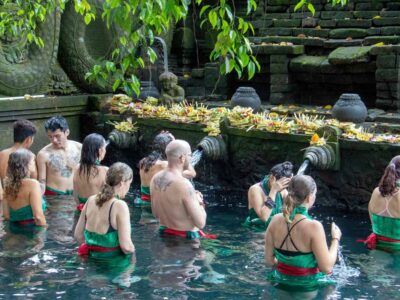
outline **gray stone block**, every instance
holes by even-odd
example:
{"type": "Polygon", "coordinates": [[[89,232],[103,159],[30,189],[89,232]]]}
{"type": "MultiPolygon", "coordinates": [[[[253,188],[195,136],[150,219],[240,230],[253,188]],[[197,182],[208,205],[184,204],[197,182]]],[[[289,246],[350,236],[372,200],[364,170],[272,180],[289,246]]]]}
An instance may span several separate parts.
{"type": "Polygon", "coordinates": [[[364,45],[374,45],[374,44],[382,42],[386,44],[396,44],[400,42],[400,36],[368,36],[370,37],[366,37],[364,41],[364,45]]]}
{"type": "Polygon", "coordinates": [[[389,54],[387,55],[378,55],[376,61],[377,67],[380,68],[386,69],[387,68],[395,68],[396,66],[396,55],[394,54],[389,54]]]}
{"type": "Polygon", "coordinates": [[[358,11],[362,11],[381,10],[383,8],[383,4],[381,3],[372,2],[370,3],[357,3],[355,6],[355,10],[358,11]]]}
{"type": "Polygon", "coordinates": [[[275,27],[292,28],[300,26],[301,22],[301,20],[299,19],[280,19],[278,20],[273,20],[273,26],[275,27]]]}
{"type": "Polygon", "coordinates": [[[300,34],[304,34],[305,36],[320,37],[326,38],[330,36],[329,35],[330,30],[328,29],[320,29],[320,30],[308,28],[294,28],[292,31],[292,32],[294,36],[298,36],[300,34]]]}
{"type": "Polygon", "coordinates": [[[277,74],[287,74],[288,72],[288,63],[283,63],[277,64],[279,63],[274,63],[269,66],[270,73],[277,74]]]}
{"type": "Polygon", "coordinates": [[[268,13],[283,13],[287,11],[288,6],[276,6],[268,5],[265,10],[268,13]]]}
{"type": "Polygon", "coordinates": [[[393,18],[383,18],[375,19],[373,20],[373,24],[376,26],[385,26],[396,25],[400,25],[400,17],[397,17],[393,18]]]}
{"type": "Polygon", "coordinates": [[[268,13],[262,17],[265,19],[289,19],[290,17],[290,13],[268,13]]]}
{"type": "Polygon", "coordinates": [[[304,28],[312,28],[316,27],[318,23],[318,19],[313,17],[308,17],[301,20],[301,26],[304,28]]]}
{"type": "Polygon", "coordinates": [[[320,20],[318,21],[318,25],[322,28],[335,28],[336,26],[336,20],[328,19],[326,20],[320,20]]]}
{"type": "MultiPolygon", "coordinates": [[[[381,30],[381,34],[384,35],[400,35],[400,26],[389,26],[387,27],[382,27],[381,30]]],[[[400,15],[400,12],[398,12],[399,13],[400,15]]]]}
{"type": "Polygon", "coordinates": [[[261,29],[260,30],[260,34],[264,35],[279,36],[290,36],[292,33],[292,29],[290,28],[265,28],[261,29]]]}
{"type": "Polygon", "coordinates": [[[355,11],[353,12],[354,18],[359,19],[359,18],[364,19],[371,19],[376,16],[378,16],[380,15],[380,11],[355,11]]]}
{"type": "Polygon", "coordinates": [[[366,29],[354,28],[349,28],[345,29],[335,29],[331,30],[330,35],[331,38],[336,39],[345,39],[349,37],[354,38],[364,38],[367,34],[367,33],[366,29]]]}
{"type": "Polygon", "coordinates": [[[349,11],[322,11],[321,14],[321,19],[342,19],[349,18],[349,19],[353,18],[353,13],[349,11]]]}
{"type": "Polygon", "coordinates": [[[400,13],[399,11],[390,11],[384,10],[380,12],[380,16],[383,17],[399,17],[400,13]]]}
{"type": "Polygon", "coordinates": [[[392,82],[398,82],[400,78],[400,70],[398,69],[377,69],[376,74],[375,72],[375,77],[377,81],[392,82]]]}
{"type": "Polygon", "coordinates": [[[286,74],[271,74],[270,80],[270,84],[273,85],[285,85],[289,83],[290,83],[289,76],[286,74]]]}
{"type": "Polygon", "coordinates": [[[270,59],[271,64],[276,63],[288,63],[289,61],[289,59],[287,55],[272,55],[271,54],[270,59]]]}
{"type": "Polygon", "coordinates": [[[370,36],[379,35],[381,34],[381,30],[384,28],[375,28],[371,27],[373,28],[368,28],[367,31],[367,35],[370,36]]]}
{"type": "Polygon", "coordinates": [[[362,45],[364,40],[362,39],[354,39],[350,40],[340,39],[330,39],[324,41],[324,47],[329,48],[345,47],[354,46],[360,46],[362,45]]]}
{"type": "Polygon", "coordinates": [[[302,19],[310,17],[318,17],[320,16],[320,12],[316,12],[314,16],[313,16],[311,12],[295,12],[297,13],[292,13],[291,16],[292,19],[302,19]]]}
{"type": "Polygon", "coordinates": [[[394,11],[400,11],[400,2],[389,2],[391,3],[387,3],[386,6],[387,10],[394,11]]]}
{"type": "Polygon", "coordinates": [[[284,85],[270,85],[270,92],[273,93],[283,93],[292,92],[296,90],[297,89],[297,85],[295,84],[288,84],[284,85]]]}
{"type": "Polygon", "coordinates": [[[272,104],[287,104],[292,103],[294,102],[292,94],[288,93],[271,93],[270,95],[269,102],[272,104]]]}
{"type": "Polygon", "coordinates": [[[367,28],[371,27],[372,23],[372,21],[370,20],[362,20],[354,19],[346,20],[348,19],[343,19],[341,20],[337,20],[337,27],[354,28],[367,28]]]}

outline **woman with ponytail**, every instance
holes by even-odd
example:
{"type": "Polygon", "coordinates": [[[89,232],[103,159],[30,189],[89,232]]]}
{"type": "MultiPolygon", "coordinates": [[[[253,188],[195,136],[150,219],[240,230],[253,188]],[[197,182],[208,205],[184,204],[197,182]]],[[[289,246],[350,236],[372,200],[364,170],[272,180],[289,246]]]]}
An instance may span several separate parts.
{"type": "Polygon", "coordinates": [[[400,195],[399,191],[400,177],[400,156],[395,156],[386,168],[377,188],[373,191],[368,208],[372,226],[373,233],[365,240],[359,240],[365,243],[369,249],[374,249],[376,248],[387,251],[400,251],[400,195]]]}
{"type": "Polygon", "coordinates": [[[77,204],[77,210],[81,211],[89,196],[97,194],[101,189],[104,184],[108,167],[99,165],[104,158],[106,153],[106,141],[101,135],[94,133],[85,137],[82,147],[80,164],[77,167],[74,172],[73,182],[74,190],[73,194],[77,204]]]}
{"type": "Polygon", "coordinates": [[[90,197],[85,204],[77,224],[75,231],[75,237],[81,245],[78,250],[78,255],[88,255],[95,258],[115,257],[121,254],[126,255],[133,253],[135,249],[131,239],[131,233],[130,214],[127,204],[123,200],[128,191],[133,178],[133,173],[131,168],[127,165],[123,163],[114,163],[107,172],[105,183],[98,194],[90,197]]]}
{"type": "Polygon", "coordinates": [[[308,214],[308,210],[313,206],[316,196],[316,185],[314,180],[310,176],[302,175],[297,175],[292,178],[288,187],[288,197],[285,198],[283,213],[274,216],[265,234],[265,260],[268,265],[274,268],[269,275],[269,279],[273,282],[286,286],[292,286],[304,289],[313,289],[323,285],[335,283],[324,274],[330,274],[336,261],[341,231],[333,222],[331,228],[331,234],[332,238],[330,248],[327,244],[324,230],[322,224],[314,219],[308,214]]]}
{"type": "MultiPolygon", "coordinates": [[[[149,189],[151,180],[155,174],[161,171],[166,169],[168,164],[165,152],[166,146],[172,141],[176,139],[172,134],[167,131],[162,131],[153,139],[152,151],[149,155],[140,160],[139,165],[141,185],[141,197],[134,200],[136,205],[151,205],[150,187],[149,189]]],[[[188,169],[183,171],[183,176],[188,179],[191,179],[195,177],[196,173],[193,167],[189,165],[188,169]]]]}
{"type": "Polygon", "coordinates": [[[282,212],[283,198],[286,197],[287,193],[286,189],[293,174],[293,166],[291,162],[287,161],[276,165],[271,169],[269,175],[265,176],[263,180],[251,186],[248,192],[248,203],[249,215],[246,219],[243,225],[249,227],[255,228],[264,231],[268,226],[271,220],[274,215],[282,212]]]}
{"type": "Polygon", "coordinates": [[[42,196],[40,185],[36,179],[29,178],[30,171],[34,166],[35,162],[33,153],[26,149],[20,149],[10,154],[8,164],[7,173],[4,183],[4,185],[3,215],[6,220],[10,220],[13,224],[45,226],[46,224],[46,220],[44,214],[46,208],[46,204],[42,196]]]}

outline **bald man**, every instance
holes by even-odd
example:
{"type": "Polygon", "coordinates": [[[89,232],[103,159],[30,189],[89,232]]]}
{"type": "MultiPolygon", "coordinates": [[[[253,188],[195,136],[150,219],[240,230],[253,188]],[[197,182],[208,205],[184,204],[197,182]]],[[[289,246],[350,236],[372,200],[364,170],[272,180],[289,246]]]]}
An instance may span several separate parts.
{"type": "Polygon", "coordinates": [[[168,165],[166,169],[156,174],[151,181],[150,186],[150,192],[152,196],[151,206],[154,216],[160,220],[160,233],[165,234],[178,236],[190,239],[196,239],[200,237],[213,238],[217,238],[213,235],[207,235],[200,230],[205,227],[207,215],[204,208],[204,204],[202,194],[194,189],[190,181],[183,176],[183,171],[189,167],[191,159],[191,150],[190,146],[186,141],[180,140],[175,140],[169,143],[165,151],[167,157],[168,165]]]}

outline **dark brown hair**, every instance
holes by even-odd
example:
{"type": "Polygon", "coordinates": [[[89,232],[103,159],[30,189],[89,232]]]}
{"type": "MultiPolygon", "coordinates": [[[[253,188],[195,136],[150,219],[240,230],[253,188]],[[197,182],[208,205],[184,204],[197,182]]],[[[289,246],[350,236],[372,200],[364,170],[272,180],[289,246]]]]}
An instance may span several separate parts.
{"type": "Polygon", "coordinates": [[[14,143],[20,143],[24,142],[26,138],[31,137],[32,137],[36,134],[37,130],[35,126],[31,121],[23,119],[19,120],[18,120],[13,123],[13,129],[14,143]]]}
{"type": "Polygon", "coordinates": [[[395,156],[397,157],[394,157],[386,168],[383,175],[380,180],[378,187],[381,194],[384,197],[388,195],[392,195],[393,193],[397,191],[396,181],[400,178],[400,156],[395,156]]]}
{"type": "Polygon", "coordinates": [[[316,184],[314,180],[311,176],[305,175],[295,175],[291,180],[287,189],[288,191],[288,196],[284,199],[283,214],[287,222],[291,223],[290,216],[293,211],[295,207],[299,206],[304,203],[305,200],[308,196],[316,191],[316,184]]]}
{"type": "Polygon", "coordinates": [[[33,153],[26,149],[18,149],[18,150],[10,154],[8,163],[7,174],[5,179],[4,186],[5,197],[11,200],[15,200],[21,186],[23,179],[28,177],[30,173],[29,166],[30,161],[33,159],[33,153]]]}
{"type": "Polygon", "coordinates": [[[166,157],[165,150],[167,146],[170,142],[174,140],[174,138],[171,133],[167,132],[161,132],[154,138],[152,148],[152,152],[147,156],[142,159],[139,163],[139,169],[143,169],[146,172],[148,172],[152,166],[156,163],[157,160],[164,160],[168,159],[166,157]]]}
{"type": "Polygon", "coordinates": [[[106,175],[106,179],[101,191],[97,194],[96,199],[96,204],[100,207],[106,202],[110,200],[114,197],[115,193],[114,191],[114,187],[121,183],[133,179],[133,174],[132,170],[126,163],[117,162],[112,165],[108,170],[106,175]]]}
{"type": "Polygon", "coordinates": [[[283,177],[287,177],[290,178],[293,174],[293,166],[291,162],[287,161],[280,163],[272,167],[269,174],[274,176],[276,180],[278,180],[283,177]]]}

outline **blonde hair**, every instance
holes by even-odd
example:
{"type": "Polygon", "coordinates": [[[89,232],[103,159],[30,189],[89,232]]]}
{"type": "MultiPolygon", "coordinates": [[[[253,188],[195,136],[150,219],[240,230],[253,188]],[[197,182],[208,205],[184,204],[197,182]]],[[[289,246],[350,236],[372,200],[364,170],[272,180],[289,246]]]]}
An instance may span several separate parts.
{"type": "Polygon", "coordinates": [[[299,206],[304,203],[307,197],[316,191],[316,184],[314,180],[311,176],[305,175],[295,175],[291,180],[287,189],[288,191],[288,196],[284,200],[283,210],[283,214],[287,222],[291,224],[290,216],[295,208],[295,207],[299,206]]]}
{"type": "Polygon", "coordinates": [[[133,179],[133,174],[132,170],[126,163],[117,162],[112,165],[108,170],[106,175],[106,179],[101,191],[97,194],[96,199],[96,204],[100,207],[106,202],[114,198],[115,192],[114,187],[121,183],[133,179]]]}

